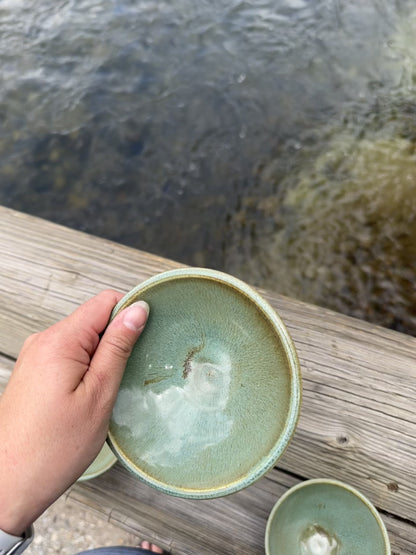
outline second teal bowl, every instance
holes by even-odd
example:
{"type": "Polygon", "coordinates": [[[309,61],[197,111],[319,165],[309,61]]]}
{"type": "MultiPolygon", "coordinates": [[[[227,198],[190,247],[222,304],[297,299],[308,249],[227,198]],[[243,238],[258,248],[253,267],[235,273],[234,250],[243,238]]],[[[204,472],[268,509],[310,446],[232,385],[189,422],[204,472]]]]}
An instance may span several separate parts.
{"type": "Polygon", "coordinates": [[[390,555],[391,551],[387,532],[383,522],[376,509],[369,500],[354,488],[337,480],[323,479],[316,479],[303,482],[287,491],[274,506],[267,523],[265,538],[265,555],[390,555]]]}

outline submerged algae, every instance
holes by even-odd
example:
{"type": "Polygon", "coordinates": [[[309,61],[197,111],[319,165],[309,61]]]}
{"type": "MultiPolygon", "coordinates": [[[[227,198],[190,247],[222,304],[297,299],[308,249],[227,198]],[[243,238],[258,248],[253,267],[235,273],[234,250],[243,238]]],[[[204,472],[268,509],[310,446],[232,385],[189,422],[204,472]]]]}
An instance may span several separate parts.
{"type": "MultiPolygon", "coordinates": [[[[364,116],[368,121],[362,123],[360,134],[347,127],[328,127],[328,140],[320,153],[314,152],[315,146],[304,149],[295,159],[293,172],[280,180],[276,169],[265,168],[263,176],[270,180],[275,170],[278,192],[259,208],[274,213],[275,227],[263,240],[256,262],[258,282],[286,295],[292,296],[389,327],[416,334],[416,130],[415,110],[408,119],[410,104],[401,100],[379,115],[374,108],[364,116]]],[[[241,272],[247,272],[248,268],[241,267],[241,272]]]]}

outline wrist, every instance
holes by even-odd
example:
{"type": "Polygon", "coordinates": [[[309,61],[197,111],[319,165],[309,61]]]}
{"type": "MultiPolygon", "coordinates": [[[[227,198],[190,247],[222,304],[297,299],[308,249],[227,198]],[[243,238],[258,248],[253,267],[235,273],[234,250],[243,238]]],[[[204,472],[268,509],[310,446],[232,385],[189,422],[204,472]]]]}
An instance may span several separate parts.
{"type": "Polygon", "coordinates": [[[9,534],[15,536],[22,536],[25,531],[30,527],[45,509],[48,505],[40,497],[37,491],[28,487],[23,487],[19,481],[10,480],[8,483],[0,478],[0,529],[9,534]]]}
{"type": "Polygon", "coordinates": [[[12,497],[8,494],[11,493],[11,487],[6,490],[2,488],[0,490],[0,530],[4,531],[4,532],[13,536],[21,536],[24,532],[33,522],[31,518],[27,513],[27,507],[24,506],[18,492],[12,497]]]}
{"type": "Polygon", "coordinates": [[[22,536],[24,532],[30,525],[24,519],[20,518],[16,518],[13,514],[7,514],[3,510],[0,513],[0,530],[4,532],[13,536],[22,536]]]}
{"type": "MultiPolygon", "coordinates": [[[[0,421],[2,425],[0,433],[0,529],[13,536],[21,536],[26,529],[34,522],[41,512],[42,500],[40,494],[44,494],[44,488],[38,474],[36,472],[37,463],[35,453],[27,451],[24,433],[17,429],[13,435],[6,415],[1,409],[5,406],[0,403],[0,421]]],[[[1,402],[5,400],[2,395],[1,402]]]]}
{"type": "Polygon", "coordinates": [[[34,531],[33,526],[29,526],[20,536],[11,535],[7,533],[0,529],[0,555],[20,555],[28,547],[32,540],[34,535],[34,531]]]}
{"type": "Polygon", "coordinates": [[[11,464],[10,458],[4,456],[0,449],[0,468],[2,469],[0,477],[0,529],[9,534],[15,536],[21,536],[26,528],[30,526],[35,519],[33,513],[33,497],[32,493],[24,484],[23,474],[19,468],[19,465],[11,464]]]}

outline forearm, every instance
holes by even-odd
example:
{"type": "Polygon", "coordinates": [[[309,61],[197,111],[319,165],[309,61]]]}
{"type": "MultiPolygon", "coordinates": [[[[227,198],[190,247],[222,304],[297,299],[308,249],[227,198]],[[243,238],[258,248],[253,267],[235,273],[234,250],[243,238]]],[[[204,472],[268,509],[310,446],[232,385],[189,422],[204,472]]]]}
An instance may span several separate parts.
{"type": "Polygon", "coordinates": [[[23,346],[5,391],[0,398],[0,530],[18,536],[44,512],[86,469],[98,454],[106,438],[110,416],[127,359],[146,322],[149,308],[145,303],[136,303],[124,310],[107,326],[112,309],[122,295],[113,291],[106,291],[84,304],[64,320],[42,332],[29,337],[23,346]]]}

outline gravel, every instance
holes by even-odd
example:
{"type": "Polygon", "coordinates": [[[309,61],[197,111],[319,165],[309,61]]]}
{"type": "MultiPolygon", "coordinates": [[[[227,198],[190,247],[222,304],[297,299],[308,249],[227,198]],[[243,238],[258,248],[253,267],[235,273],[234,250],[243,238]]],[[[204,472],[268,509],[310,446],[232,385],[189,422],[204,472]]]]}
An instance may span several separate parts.
{"type": "Polygon", "coordinates": [[[61,497],[35,522],[35,536],[29,548],[25,551],[25,555],[74,555],[84,550],[100,547],[118,545],[137,546],[142,539],[122,530],[72,501],[61,497]]]}

